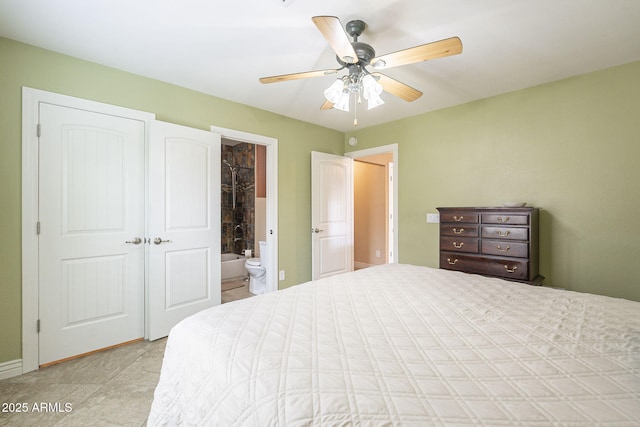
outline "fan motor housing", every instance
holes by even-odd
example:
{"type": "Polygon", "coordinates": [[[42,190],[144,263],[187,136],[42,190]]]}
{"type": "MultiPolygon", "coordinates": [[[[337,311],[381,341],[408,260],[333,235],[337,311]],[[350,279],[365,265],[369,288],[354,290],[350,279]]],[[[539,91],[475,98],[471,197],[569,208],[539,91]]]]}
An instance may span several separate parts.
{"type": "MultiPolygon", "coordinates": [[[[371,59],[375,57],[375,51],[372,46],[368,44],[360,42],[352,42],[353,49],[357,55],[358,59],[358,64],[363,65],[367,65],[370,63],[371,59]]],[[[336,55],[337,62],[342,66],[350,65],[343,61],[337,56],[336,55]]]]}

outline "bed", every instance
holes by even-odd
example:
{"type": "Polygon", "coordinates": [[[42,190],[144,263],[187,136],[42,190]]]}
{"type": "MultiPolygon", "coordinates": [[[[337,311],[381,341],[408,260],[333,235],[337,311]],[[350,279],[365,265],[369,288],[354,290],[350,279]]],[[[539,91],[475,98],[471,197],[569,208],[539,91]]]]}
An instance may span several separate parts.
{"type": "Polygon", "coordinates": [[[458,272],[408,265],[390,264],[339,275],[202,311],[176,325],[169,335],[160,377],[147,425],[276,426],[444,426],[538,426],[563,425],[640,426],[640,302],[527,285],[458,272]]]}

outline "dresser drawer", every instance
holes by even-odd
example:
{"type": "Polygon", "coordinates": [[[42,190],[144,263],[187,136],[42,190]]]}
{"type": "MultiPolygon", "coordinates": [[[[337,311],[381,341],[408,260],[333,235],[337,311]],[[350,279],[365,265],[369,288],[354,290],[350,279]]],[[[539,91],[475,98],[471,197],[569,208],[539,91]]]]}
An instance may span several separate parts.
{"type": "Polygon", "coordinates": [[[529,235],[528,228],[522,227],[509,227],[487,226],[482,226],[481,233],[482,238],[496,239],[511,240],[529,240],[529,235]]]}
{"type": "Polygon", "coordinates": [[[528,262],[510,259],[492,258],[454,253],[447,253],[441,252],[440,261],[440,268],[479,274],[495,276],[515,280],[528,280],[529,276],[528,267],[528,262]]]}
{"type": "Polygon", "coordinates": [[[461,212],[445,212],[447,213],[440,212],[440,223],[479,223],[479,215],[475,213],[461,212]]]}
{"type": "Polygon", "coordinates": [[[481,249],[481,253],[491,255],[506,256],[513,257],[528,258],[529,254],[529,244],[524,242],[492,240],[484,239],[486,240],[482,240],[481,249]]]}
{"type": "Polygon", "coordinates": [[[521,225],[529,225],[529,215],[522,215],[514,214],[516,215],[508,214],[482,214],[481,218],[483,223],[488,224],[498,224],[521,225]]]}
{"type": "Polygon", "coordinates": [[[440,224],[440,232],[441,236],[447,236],[470,237],[478,237],[479,230],[479,226],[475,225],[469,225],[447,224],[440,224]]]}
{"type": "Polygon", "coordinates": [[[479,239],[475,238],[454,237],[448,236],[443,236],[440,240],[440,250],[445,251],[463,252],[472,253],[479,253],[479,239]]]}
{"type": "Polygon", "coordinates": [[[481,274],[488,274],[503,277],[509,279],[528,280],[529,276],[528,267],[529,264],[525,261],[518,261],[511,259],[494,259],[488,260],[483,264],[483,271],[480,271],[481,274]]]}

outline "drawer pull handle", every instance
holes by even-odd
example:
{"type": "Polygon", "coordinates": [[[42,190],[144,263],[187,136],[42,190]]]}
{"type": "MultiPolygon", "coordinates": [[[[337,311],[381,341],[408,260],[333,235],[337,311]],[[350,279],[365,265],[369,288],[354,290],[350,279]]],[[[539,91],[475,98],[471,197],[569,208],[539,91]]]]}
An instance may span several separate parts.
{"type": "Polygon", "coordinates": [[[515,273],[516,269],[517,271],[517,266],[515,266],[511,269],[506,265],[504,265],[505,269],[508,273],[515,273]]]}
{"type": "Polygon", "coordinates": [[[510,231],[506,231],[504,232],[500,230],[497,230],[496,233],[500,236],[505,237],[509,235],[510,233],[510,231]]]}
{"type": "Polygon", "coordinates": [[[461,234],[464,232],[464,228],[460,228],[459,230],[455,228],[452,229],[452,230],[454,234],[460,235],[461,234]]]}
{"type": "Polygon", "coordinates": [[[459,249],[463,247],[464,246],[464,242],[459,243],[455,242],[453,242],[453,245],[454,247],[459,249]]]}
{"type": "Polygon", "coordinates": [[[463,220],[464,216],[457,217],[459,216],[455,216],[453,217],[456,222],[461,222],[463,220]]]}
{"type": "Polygon", "coordinates": [[[505,217],[500,216],[496,219],[500,222],[504,223],[508,222],[510,218],[508,217],[509,216],[505,217]]]}
{"type": "Polygon", "coordinates": [[[452,261],[451,260],[450,258],[447,258],[448,264],[453,265],[455,265],[458,261],[458,259],[456,259],[452,261]]]}
{"type": "Polygon", "coordinates": [[[502,245],[497,245],[497,248],[499,251],[506,252],[510,250],[510,248],[508,245],[507,247],[503,249],[501,246],[502,245]]]}

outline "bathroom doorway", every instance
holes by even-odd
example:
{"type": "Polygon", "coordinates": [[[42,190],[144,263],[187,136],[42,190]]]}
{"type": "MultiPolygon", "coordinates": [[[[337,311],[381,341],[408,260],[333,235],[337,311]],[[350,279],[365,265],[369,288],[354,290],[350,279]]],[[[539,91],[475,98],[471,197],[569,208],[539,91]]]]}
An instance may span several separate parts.
{"type": "Polygon", "coordinates": [[[223,291],[242,287],[249,279],[245,265],[246,259],[259,258],[261,254],[258,242],[266,240],[266,172],[265,161],[266,147],[245,142],[222,138],[221,143],[221,276],[223,291]]]}
{"type": "Polygon", "coordinates": [[[249,285],[249,273],[245,265],[249,264],[254,280],[256,276],[256,261],[263,273],[262,288],[258,293],[277,291],[277,140],[269,138],[226,129],[212,128],[212,131],[221,135],[221,190],[221,237],[220,241],[221,255],[221,277],[222,303],[251,296],[249,285]]]}

